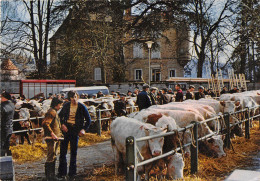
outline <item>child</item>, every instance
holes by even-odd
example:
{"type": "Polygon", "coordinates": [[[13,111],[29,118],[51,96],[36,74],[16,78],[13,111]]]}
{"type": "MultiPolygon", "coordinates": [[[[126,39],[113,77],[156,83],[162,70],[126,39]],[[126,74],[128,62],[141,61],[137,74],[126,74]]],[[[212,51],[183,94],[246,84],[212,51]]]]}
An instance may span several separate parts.
{"type": "Polygon", "coordinates": [[[50,108],[46,114],[43,122],[44,134],[46,138],[50,138],[51,139],[46,139],[47,147],[47,159],[45,165],[45,173],[47,181],[56,179],[55,178],[55,165],[57,152],[59,144],[58,139],[62,136],[61,127],[59,119],[57,112],[61,107],[63,100],[59,98],[55,97],[52,100],[50,108]]]}

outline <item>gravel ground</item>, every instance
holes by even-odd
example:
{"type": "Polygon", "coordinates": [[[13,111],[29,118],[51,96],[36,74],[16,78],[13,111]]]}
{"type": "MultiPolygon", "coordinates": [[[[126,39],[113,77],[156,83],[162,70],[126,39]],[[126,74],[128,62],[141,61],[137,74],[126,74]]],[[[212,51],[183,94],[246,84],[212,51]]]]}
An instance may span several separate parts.
{"type": "MultiPolygon", "coordinates": [[[[78,148],[77,163],[77,173],[79,176],[85,172],[87,170],[93,169],[93,168],[102,166],[103,165],[112,165],[114,161],[113,151],[112,150],[110,141],[106,141],[101,143],[100,143],[86,147],[80,148],[78,148]]],[[[42,180],[44,177],[44,167],[45,159],[44,159],[34,162],[29,162],[21,164],[14,163],[15,171],[15,176],[17,181],[32,180],[42,180]]],[[[57,174],[58,164],[59,160],[57,160],[56,165],[56,172],[57,174]]],[[[70,153],[69,155],[68,153],[67,158],[68,163],[69,163],[70,153]]],[[[59,159],[59,154],[58,157],[59,159]]]]}

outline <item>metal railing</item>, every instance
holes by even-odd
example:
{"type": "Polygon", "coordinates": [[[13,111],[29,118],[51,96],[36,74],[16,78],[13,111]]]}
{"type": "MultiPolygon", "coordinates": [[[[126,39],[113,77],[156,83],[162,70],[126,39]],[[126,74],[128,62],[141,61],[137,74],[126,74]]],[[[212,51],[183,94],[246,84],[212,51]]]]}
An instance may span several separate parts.
{"type": "MultiPolygon", "coordinates": [[[[182,132],[188,129],[192,129],[193,135],[193,141],[175,149],[175,150],[170,151],[159,156],[154,157],[144,161],[138,162],[137,151],[137,142],[144,141],[151,139],[172,135],[176,133],[176,131],[169,132],[167,133],[144,137],[136,139],[134,136],[127,137],[126,140],[126,180],[132,181],[136,181],[137,172],[137,168],[144,165],[151,163],[158,160],[172,155],[183,148],[190,146],[191,154],[191,174],[198,173],[198,142],[207,138],[211,137],[220,131],[218,130],[212,133],[204,136],[198,139],[198,125],[201,124],[206,123],[213,120],[217,120],[219,122],[222,116],[216,116],[216,117],[200,122],[193,122],[189,125],[184,128],[179,129],[178,132],[182,132]]],[[[223,117],[224,117],[224,121],[226,126],[226,148],[230,149],[231,142],[230,133],[231,127],[236,125],[245,122],[245,138],[250,139],[250,130],[249,121],[255,118],[260,117],[260,114],[250,117],[250,110],[256,108],[258,107],[252,108],[248,108],[232,113],[225,113],[223,117]],[[239,122],[234,124],[230,124],[230,116],[233,116],[234,114],[243,113],[244,111],[246,115],[244,119],[239,121],[239,122]]],[[[259,128],[260,126],[260,120],[259,122],[259,128]]]]}

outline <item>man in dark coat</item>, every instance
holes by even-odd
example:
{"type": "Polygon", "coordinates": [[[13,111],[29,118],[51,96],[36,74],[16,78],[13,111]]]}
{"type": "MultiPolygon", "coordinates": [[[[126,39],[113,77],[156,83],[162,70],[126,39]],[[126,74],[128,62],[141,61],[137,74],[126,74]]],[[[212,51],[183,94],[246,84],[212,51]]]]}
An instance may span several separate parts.
{"type": "Polygon", "coordinates": [[[138,105],[139,109],[140,110],[145,109],[151,106],[152,104],[150,97],[148,94],[149,89],[149,85],[145,84],[143,87],[143,91],[141,92],[137,95],[137,99],[136,104],[138,105]]]}
{"type": "Polygon", "coordinates": [[[194,99],[194,93],[193,92],[195,88],[193,85],[190,85],[188,90],[187,91],[186,96],[186,100],[190,99],[194,99]]]}
{"type": "Polygon", "coordinates": [[[166,104],[170,102],[169,101],[166,95],[167,89],[165,88],[164,87],[161,91],[161,92],[159,96],[159,101],[160,105],[166,104]]]}
{"type": "Polygon", "coordinates": [[[195,100],[198,100],[202,98],[205,98],[205,94],[202,92],[204,92],[204,88],[205,87],[201,86],[198,88],[198,92],[195,93],[195,100]]]}
{"type": "Polygon", "coordinates": [[[231,94],[239,92],[239,88],[238,90],[237,86],[234,86],[234,88],[228,92],[231,93],[231,94]]]}
{"type": "Polygon", "coordinates": [[[14,105],[11,101],[11,96],[9,93],[5,92],[4,91],[1,95],[1,156],[5,156],[5,154],[10,155],[11,155],[11,152],[9,148],[10,146],[10,140],[13,130],[13,119],[15,110],[15,106],[14,105]]]}
{"type": "Polygon", "coordinates": [[[183,94],[182,90],[180,86],[180,84],[176,84],[175,87],[175,88],[177,91],[175,99],[175,102],[182,102],[183,100],[183,94]]]}
{"type": "Polygon", "coordinates": [[[153,86],[150,90],[150,93],[149,94],[151,99],[152,105],[157,105],[157,100],[155,92],[156,92],[156,88],[154,87],[153,86]]]}
{"type": "Polygon", "coordinates": [[[114,109],[117,116],[126,116],[127,112],[126,111],[126,103],[125,99],[126,95],[122,93],[121,95],[120,93],[120,99],[116,101],[115,101],[114,105],[114,109]]]}
{"type": "Polygon", "coordinates": [[[221,95],[227,93],[228,93],[227,88],[225,85],[220,93],[221,95]]]}

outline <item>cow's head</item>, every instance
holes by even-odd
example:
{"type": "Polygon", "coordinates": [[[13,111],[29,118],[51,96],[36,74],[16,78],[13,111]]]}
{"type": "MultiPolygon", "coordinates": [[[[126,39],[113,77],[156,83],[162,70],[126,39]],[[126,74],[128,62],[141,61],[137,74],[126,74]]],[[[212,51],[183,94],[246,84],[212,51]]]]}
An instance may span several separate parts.
{"type": "Polygon", "coordinates": [[[175,154],[169,157],[168,158],[167,160],[169,161],[167,169],[167,174],[170,178],[176,180],[174,179],[179,179],[183,178],[184,161],[183,160],[182,155],[179,153],[175,153],[175,154]]]}
{"type": "Polygon", "coordinates": [[[20,118],[25,119],[29,119],[30,117],[30,113],[28,108],[21,108],[19,114],[20,118]]]}
{"type": "MultiPolygon", "coordinates": [[[[164,142],[164,137],[158,137],[160,138],[149,139],[148,142],[151,154],[154,156],[158,156],[162,154],[162,150],[164,142]]],[[[157,127],[147,129],[146,127],[142,126],[141,125],[141,129],[144,129],[146,134],[146,136],[158,135],[159,134],[166,133],[167,129],[155,128],[157,127]]]]}
{"type": "Polygon", "coordinates": [[[238,101],[220,101],[220,103],[223,107],[223,113],[228,112],[228,113],[238,111],[236,110],[240,109],[240,102],[238,101]]]}
{"type": "Polygon", "coordinates": [[[156,125],[156,124],[158,121],[162,116],[162,114],[158,113],[160,114],[154,114],[148,115],[146,123],[153,124],[151,125],[156,125]]]}
{"type": "Polygon", "coordinates": [[[216,135],[206,140],[206,142],[205,142],[209,152],[211,153],[213,157],[217,157],[219,158],[225,156],[226,156],[226,154],[223,149],[223,145],[224,145],[223,141],[224,137],[221,135],[216,135]]]}

